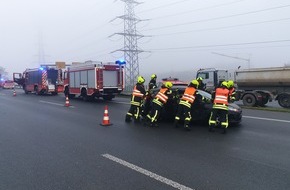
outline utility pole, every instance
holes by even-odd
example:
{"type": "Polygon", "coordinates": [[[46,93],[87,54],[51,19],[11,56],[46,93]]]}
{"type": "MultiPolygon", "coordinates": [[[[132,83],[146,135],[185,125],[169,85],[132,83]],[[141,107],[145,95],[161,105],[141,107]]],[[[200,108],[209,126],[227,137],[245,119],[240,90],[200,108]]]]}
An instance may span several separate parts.
{"type": "Polygon", "coordinates": [[[110,36],[116,35],[115,34],[119,35],[124,36],[124,47],[121,49],[116,50],[112,52],[120,51],[124,52],[124,60],[126,61],[125,70],[125,90],[130,92],[133,88],[137,80],[137,76],[139,75],[139,59],[138,54],[144,52],[144,51],[139,48],[138,45],[138,41],[141,37],[142,38],[146,36],[140,34],[137,30],[137,26],[136,26],[140,21],[144,21],[137,18],[136,17],[134,8],[141,3],[134,0],[122,0],[125,4],[125,14],[122,16],[115,17],[124,20],[124,32],[120,33],[116,33],[110,36]]]}
{"type": "Polygon", "coordinates": [[[214,54],[222,56],[231,58],[240,60],[247,61],[248,65],[248,69],[250,69],[250,57],[247,59],[235,56],[232,56],[224,54],[213,52],[211,53],[214,54]]]}

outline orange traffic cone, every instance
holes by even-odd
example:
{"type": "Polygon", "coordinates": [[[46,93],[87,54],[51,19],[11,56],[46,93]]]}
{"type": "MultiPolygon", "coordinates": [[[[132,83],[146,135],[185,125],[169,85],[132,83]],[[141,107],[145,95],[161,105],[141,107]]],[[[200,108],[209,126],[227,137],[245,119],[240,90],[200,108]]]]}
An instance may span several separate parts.
{"type": "Polygon", "coordinates": [[[17,91],[13,90],[13,96],[16,96],[16,92],[17,91]]]}
{"type": "Polygon", "coordinates": [[[69,99],[67,95],[66,97],[65,106],[68,107],[70,106],[69,99]]]}
{"type": "Polygon", "coordinates": [[[112,125],[109,120],[108,108],[107,104],[105,107],[103,121],[100,125],[104,126],[108,126],[112,125]]]}

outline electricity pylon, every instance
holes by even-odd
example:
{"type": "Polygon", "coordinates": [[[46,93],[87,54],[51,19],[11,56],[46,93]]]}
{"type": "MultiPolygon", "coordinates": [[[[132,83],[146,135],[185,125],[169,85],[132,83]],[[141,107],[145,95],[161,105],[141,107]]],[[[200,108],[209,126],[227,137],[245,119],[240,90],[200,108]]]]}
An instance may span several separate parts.
{"type": "Polygon", "coordinates": [[[126,89],[127,91],[131,91],[136,82],[137,78],[139,74],[139,59],[138,54],[144,52],[144,51],[139,48],[138,45],[138,41],[141,37],[142,38],[146,36],[140,34],[137,30],[137,23],[138,23],[145,20],[138,19],[135,14],[135,7],[141,3],[134,0],[122,0],[125,4],[125,14],[121,16],[116,17],[123,20],[124,20],[124,32],[120,33],[114,33],[118,35],[124,36],[124,47],[120,49],[116,50],[112,52],[120,51],[124,52],[124,60],[126,61],[125,70],[125,83],[126,89]]]}

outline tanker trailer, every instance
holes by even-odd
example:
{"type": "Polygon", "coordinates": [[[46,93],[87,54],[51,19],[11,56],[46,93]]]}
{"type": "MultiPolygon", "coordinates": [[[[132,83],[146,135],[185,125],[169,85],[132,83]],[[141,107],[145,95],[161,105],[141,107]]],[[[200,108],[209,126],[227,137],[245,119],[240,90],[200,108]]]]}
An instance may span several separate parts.
{"type": "MultiPolygon", "coordinates": [[[[257,68],[241,70],[237,70],[235,73],[235,81],[239,88],[239,89],[247,91],[256,91],[262,94],[264,98],[263,99],[263,104],[266,104],[269,100],[270,97],[266,94],[269,92],[274,95],[275,100],[278,100],[279,106],[286,108],[290,108],[290,67],[273,67],[269,68],[257,68]]],[[[248,98],[249,100],[254,97],[249,96],[248,98]]]]}

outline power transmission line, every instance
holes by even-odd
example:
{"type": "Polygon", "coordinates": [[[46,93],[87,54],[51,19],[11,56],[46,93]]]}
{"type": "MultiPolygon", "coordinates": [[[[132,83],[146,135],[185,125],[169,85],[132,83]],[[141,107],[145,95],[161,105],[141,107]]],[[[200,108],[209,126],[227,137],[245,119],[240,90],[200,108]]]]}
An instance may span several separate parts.
{"type": "Polygon", "coordinates": [[[243,24],[235,25],[220,27],[211,28],[201,29],[186,31],[180,32],[168,33],[155,35],[151,35],[154,37],[155,36],[159,36],[157,37],[162,36],[160,37],[164,36],[168,36],[172,35],[181,34],[197,32],[201,32],[217,30],[233,28],[247,26],[260,24],[273,23],[273,22],[286,21],[290,20],[290,18],[282,18],[280,19],[272,20],[256,22],[249,23],[243,24]]]}
{"type": "Polygon", "coordinates": [[[220,7],[226,6],[242,2],[242,1],[246,1],[244,0],[237,0],[239,1],[235,1],[227,3],[217,4],[215,5],[202,8],[195,9],[187,11],[174,14],[171,14],[163,16],[152,18],[150,19],[155,20],[165,18],[176,16],[187,14],[194,12],[206,10],[215,8],[220,7]]]}
{"type": "Polygon", "coordinates": [[[269,8],[255,11],[251,11],[249,12],[236,14],[225,16],[213,18],[200,20],[196,21],[189,22],[177,24],[154,28],[143,30],[144,31],[156,30],[168,28],[179,26],[187,25],[196,23],[207,22],[217,20],[228,18],[230,18],[240,16],[251,14],[253,14],[261,12],[269,11],[273,10],[278,9],[289,7],[290,7],[290,5],[283,5],[285,6],[281,6],[269,8]]]}
{"type": "Polygon", "coordinates": [[[160,6],[150,9],[139,12],[139,14],[143,14],[142,13],[151,11],[161,8],[167,7],[178,4],[188,1],[190,0],[183,0],[175,2],[160,6]]]}
{"type": "Polygon", "coordinates": [[[190,49],[206,48],[213,47],[218,47],[235,46],[251,45],[258,44],[266,44],[277,43],[290,42],[290,39],[285,39],[287,40],[278,40],[268,41],[252,42],[240,43],[224,44],[207,45],[194,46],[180,47],[164,48],[155,49],[151,49],[151,51],[156,51],[173,50],[190,49]]]}
{"type": "MultiPolygon", "coordinates": [[[[248,49],[246,50],[253,49],[257,49],[274,48],[279,48],[290,47],[290,43],[289,45],[282,45],[260,46],[255,46],[239,47],[225,46],[229,48],[212,48],[206,49],[208,48],[198,49],[194,49],[194,52],[201,52],[210,51],[225,50],[235,50],[248,49]]],[[[174,51],[174,53],[178,53],[193,52],[193,50],[191,49],[178,49],[180,50],[171,50],[157,51],[155,52],[162,53],[172,53],[172,51],[174,51]]],[[[154,53],[153,50],[152,52],[154,53]]]]}

